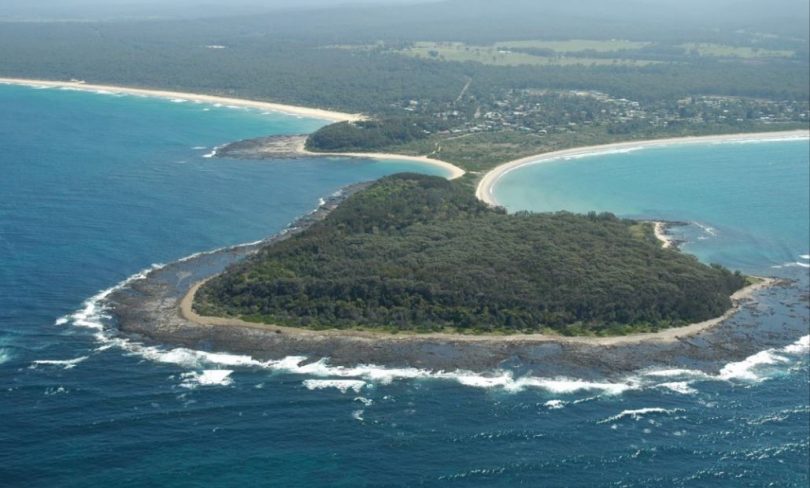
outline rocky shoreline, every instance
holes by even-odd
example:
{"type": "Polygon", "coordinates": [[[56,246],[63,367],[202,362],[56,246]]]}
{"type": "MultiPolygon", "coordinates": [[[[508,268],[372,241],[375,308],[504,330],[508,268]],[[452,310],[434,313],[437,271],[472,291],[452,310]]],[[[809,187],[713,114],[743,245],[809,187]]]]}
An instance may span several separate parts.
{"type": "MultiPolygon", "coordinates": [[[[500,368],[541,373],[546,376],[605,377],[653,367],[697,369],[714,374],[726,363],[743,359],[765,348],[781,346],[794,340],[807,329],[808,323],[772,323],[767,318],[776,315],[777,308],[807,307],[806,291],[798,290],[792,282],[782,280],[756,292],[756,297],[741,299],[736,313],[715,326],[663,340],[652,333],[648,339],[629,342],[592,343],[564,337],[536,339],[517,337],[480,341],[468,336],[451,337],[410,334],[391,335],[343,334],[305,330],[290,331],[260,324],[206,324],[186,319],[180,312],[180,302],[198,283],[225,270],[227,266],[248,258],[262,247],[288,238],[322,219],[346,198],[371,183],[352,186],[326,200],[317,210],[297,221],[281,233],[259,243],[200,254],[153,271],[110,296],[111,311],[119,332],[142,341],[151,341],[202,350],[246,354],[260,360],[279,359],[290,356],[305,356],[312,362],[326,357],[332,365],[349,366],[371,364],[388,367],[411,367],[439,371],[467,370],[480,372],[500,368]]],[[[807,315],[793,312],[798,318],[807,315]]]]}
{"type": "Polygon", "coordinates": [[[282,135],[280,136],[270,136],[236,141],[217,148],[215,152],[216,157],[223,158],[257,160],[272,159],[299,159],[309,156],[304,149],[308,135],[282,135]]]}

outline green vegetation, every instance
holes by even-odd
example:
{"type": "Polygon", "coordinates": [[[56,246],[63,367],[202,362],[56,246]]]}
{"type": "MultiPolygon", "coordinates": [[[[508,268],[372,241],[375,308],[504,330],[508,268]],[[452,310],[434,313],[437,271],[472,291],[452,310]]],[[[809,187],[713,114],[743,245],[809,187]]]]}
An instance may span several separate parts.
{"type": "MultiPolygon", "coordinates": [[[[485,46],[469,45],[457,42],[417,42],[412,45],[392,52],[414,57],[456,62],[475,62],[487,65],[504,66],[535,65],[533,66],[554,65],[562,66],[579,65],[587,66],[610,65],[642,66],[657,62],[633,59],[607,58],[568,57],[551,50],[545,51],[535,48],[531,51],[514,51],[505,45],[485,46]]],[[[521,46],[526,43],[506,43],[521,46]]],[[[543,43],[531,42],[527,46],[543,43]]],[[[368,46],[359,46],[360,49],[368,49],[368,46]]]]}
{"type": "Polygon", "coordinates": [[[754,59],[752,58],[789,58],[795,55],[795,52],[791,50],[785,50],[763,49],[757,47],[745,46],[737,46],[709,43],[689,43],[681,45],[682,47],[701,56],[726,57],[754,59]]]}
{"type": "Polygon", "coordinates": [[[518,49],[545,49],[560,53],[566,53],[587,51],[604,52],[614,52],[635,49],[639,49],[649,45],[651,43],[612,39],[598,40],[573,39],[560,41],[534,40],[513,41],[501,42],[495,44],[497,48],[518,49]]]}
{"type": "Polygon", "coordinates": [[[660,0],[653,6],[634,1],[632,6],[585,0],[572,3],[525,0],[449,0],[418,5],[363,6],[281,12],[264,16],[129,22],[26,22],[0,24],[0,76],[71,80],[177,90],[311,106],[370,115],[371,121],[327,127],[313,136],[307,146],[314,151],[380,151],[438,157],[472,171],[486,170],[501,162],[554,149],[643,138],[807,128],[810,123],[810,70],[806,11],[785,19],[778,7],[744,6],[699,5],[702,12],[714,11],[717,15],[692,16],[682,0],[660,0]]]}
{"type": "Polygon", "coordinates": [[[717,317],[730,307],[729,295],[746,284],[746,277],[717,266],[702,265],[693,257],[660,247],[649,225],[619,219],[611,214],[508,214],[478,202],[464,186],[437,177],[403,174],[385,178],[347,200],[322,221],[290,239],[264,248],[257,256],[228,270],[201,288],[194,306],[200,314],[234,316],[269,323],[312,328],[336,327],[407,331],[516,332],[553,330],[565,334],[605,334],[658,329],[717,317]]]}

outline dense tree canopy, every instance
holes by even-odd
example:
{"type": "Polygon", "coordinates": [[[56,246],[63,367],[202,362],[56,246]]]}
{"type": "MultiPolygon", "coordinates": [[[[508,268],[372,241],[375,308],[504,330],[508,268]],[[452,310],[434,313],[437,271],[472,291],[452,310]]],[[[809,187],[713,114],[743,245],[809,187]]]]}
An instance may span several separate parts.
{"type": "Polygon", "coordinates": [[[290,326],[382,328],[388,330],[536,331],[551,328],[565,333],[616,332],[654,329],[717,317],[730,307],[730,294],[745,285],[745,277],[717,266],[704,266],[693,257],[660,247],[647,224],[615,218],[612,214],[575,215],[570,213],[538,214],[523,212],[511,215],[480,203],[461,185],[437,177],[403,174],[385,178],[350,198],[325,219],[292,238],[270,246],[206,284],[198,293],[195,308],[203,314],[233,316],[290,326]]]}

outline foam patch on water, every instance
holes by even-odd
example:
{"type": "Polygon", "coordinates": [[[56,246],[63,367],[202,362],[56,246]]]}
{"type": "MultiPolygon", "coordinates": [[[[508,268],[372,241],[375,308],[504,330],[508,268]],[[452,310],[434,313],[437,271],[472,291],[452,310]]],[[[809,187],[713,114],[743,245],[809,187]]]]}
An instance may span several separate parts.
{"type": "Polygon", "coordinates": [[[673,392],[685,395],[692,395],[698,393],[698,391],[690,386],[690,382],[684,381],[679,382],[667,382],[657,385],[658,387],[667,389],[673,392]]]}
{"type": "Polygon", "coordinates": [[[779,265],[775,265],[771,267],[775,269],[790,268],[797,267],[806,268],[810,268],[810,263],[806,263],[799,261],[795,261],[797,262],[790,262],[779,265]]]}
{"type": "Polygon", "coordinates": [[[655,414],[656,415],[670,415],[674,413],[679,413],[685,411],[681,409],[668,409],[657,407],[649,407],[645,408],[630,410],[624,410],[618,414],[598,422],[597,423],[601,424],[614,422],[626,418],[630,418],[634,420],[639,420],[647,416],[655,414]]]}
{"type": "Polygon", "coordinates": [[[53,360],[49,359],[41,360],[36,360],[32,362],[31,368],[35,368],[42,365],[47,366],[57,366],[67,370],[68,369],[73,369],[77,365],[82,362],[89,358],[87,356],[83,356],[78,358],[63,360],[53,360]]]}
{"type": "Polygon", "coordinates": [[[566,403],[565,402],[561,400],[556,399],[554,400],[550,400],[546,402],[545,402],[544,406],[550,410],[563,409],[566,403]]]}
{"type": "Polygon", "coordinates": [[[312,379],[303,381],[303,385],[310,390],[317,390],[333,388],[340,390],[342,393],[346,393],[351,390],[358,394],[366,384],[366,382],[361,380],[317,380],[312,379]]]}
{"type": "Polygon", "coordinates": [[[713,237],[717,237],[718,233],[717,229],[709,225],[698,222],[692,222],[692,224],[696,226],[702,230],[706,235],[713,237]]]}
{"type": "Polygon", "coordinates": [[[353,400],[362,403],[365,407],[369,407],[373,405],[373,401],[374,400],[363,397],[357,397],[353,400]]]}
{"type": "Polygon", "coordinates": [[[180,386],[186,388],[193,389],[199,386],[229,386],[233,381],[230,375],[234,372],[231,370],[218,369],[214,370],[205,370],[201,372],[197,372],[195,371],[181,374],[182,381],[180,386]]]}
{"type": "Polygon", "coordinates": [[[65,316],[58,318],[54,323],[54,325],[59,326],[66,325],[70,320],[69,316],[65,316]]]}

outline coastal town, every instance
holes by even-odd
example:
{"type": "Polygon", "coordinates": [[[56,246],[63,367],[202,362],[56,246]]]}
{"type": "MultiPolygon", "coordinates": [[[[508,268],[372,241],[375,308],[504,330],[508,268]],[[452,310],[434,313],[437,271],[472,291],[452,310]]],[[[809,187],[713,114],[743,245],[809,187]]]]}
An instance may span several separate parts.
{"type": "Polygon", "coordinates": [[[406,100],[399,108],[405,113],[432,117],[446,122],[448,127],[436,133],[456,135],[509,130],[541,135],[587,131],[594,127],[602,127],[613,135],[647,130],[711,127],[726,127],[737,130],[755,127],[766,130],[772,127],[789,128],[804,126],[810,121],[810,106],[806,100],[776,100],[723,96],[690,96],[673,102],[655,101],[646,102],[614,97],[600,91],[586,90],[527,90],[506,90],[501,96],[484,98],[466,93],[451,104],[441,105],[429,100],[406,100]]]}

